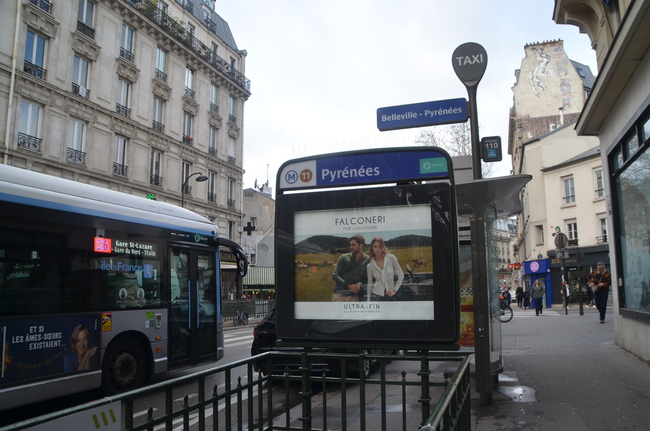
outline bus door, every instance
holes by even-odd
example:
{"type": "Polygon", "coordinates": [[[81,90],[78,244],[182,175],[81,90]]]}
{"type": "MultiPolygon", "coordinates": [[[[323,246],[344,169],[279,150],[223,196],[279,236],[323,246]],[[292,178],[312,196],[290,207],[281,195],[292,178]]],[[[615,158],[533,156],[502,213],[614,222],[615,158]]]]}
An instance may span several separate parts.
{"type": "Polygon", "coordinates": [[[168,349],[170,366],[191,364],[192,365],[205,361],[215,361],[217,352],[217,289],[216,252],[212,249],[197,249],[182,247],[170,247],[171,296],[169,317],[170,333],[168,349]]]}

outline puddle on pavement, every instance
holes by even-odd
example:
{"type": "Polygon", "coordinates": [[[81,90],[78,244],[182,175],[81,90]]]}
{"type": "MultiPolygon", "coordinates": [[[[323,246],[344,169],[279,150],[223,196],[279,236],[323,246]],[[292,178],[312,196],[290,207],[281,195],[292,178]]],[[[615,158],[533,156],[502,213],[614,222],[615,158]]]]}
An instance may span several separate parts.
{"type": "Polygon", "coordinates": [[[507,396],[512,400],[516,402],[528,403],[533,402],[537,402],[535,389],[529,387],[523,386],[501,386],[497,389],[503,394],[507,396]]]}

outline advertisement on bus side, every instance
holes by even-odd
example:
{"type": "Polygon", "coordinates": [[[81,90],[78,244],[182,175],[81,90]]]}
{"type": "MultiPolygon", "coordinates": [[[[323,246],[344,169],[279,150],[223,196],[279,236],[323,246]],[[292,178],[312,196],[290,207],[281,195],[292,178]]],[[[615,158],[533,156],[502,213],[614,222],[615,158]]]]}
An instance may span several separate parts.
{"type": "Polygon", "coordinates": [[[98,370],[100,361],[100,329],[101,315],[92,315],[40,318],[0,322],[0,337],[3,341],[0,368],[0,385],[4,385],[63,374],[98,370]]]}

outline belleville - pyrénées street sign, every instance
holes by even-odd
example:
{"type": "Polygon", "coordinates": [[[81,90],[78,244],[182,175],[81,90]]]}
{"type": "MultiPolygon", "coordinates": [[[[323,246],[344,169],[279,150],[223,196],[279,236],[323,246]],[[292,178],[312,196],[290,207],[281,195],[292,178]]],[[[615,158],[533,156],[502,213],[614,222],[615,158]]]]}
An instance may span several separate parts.
{"type": "Polygon", "coordinates": [[[393,130],[446,124],[466,122],[468,118],[467,109],[467,100],[463,98],[426,102],[405,105],[377,108],[377,127],[381,131],[393,130]]]}

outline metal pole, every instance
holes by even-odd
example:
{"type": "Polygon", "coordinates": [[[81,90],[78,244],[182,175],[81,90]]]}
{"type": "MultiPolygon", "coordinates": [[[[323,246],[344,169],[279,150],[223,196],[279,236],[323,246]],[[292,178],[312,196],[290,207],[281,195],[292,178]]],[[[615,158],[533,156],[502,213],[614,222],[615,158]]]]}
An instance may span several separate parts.
{"type": "Polygon", "coordinates": [[[474,180],[482,179],[481,162],[481,157],[479,133],[479,127],[477,109],[477,85],[472,86],[467,86],[468,96],[468,108],[470,120],[470,125],[472,149],[472,155],[473,177],[474,180]]]}

